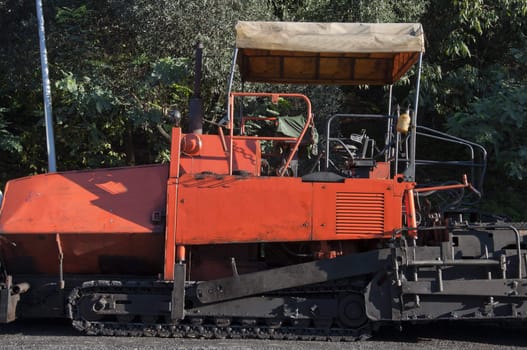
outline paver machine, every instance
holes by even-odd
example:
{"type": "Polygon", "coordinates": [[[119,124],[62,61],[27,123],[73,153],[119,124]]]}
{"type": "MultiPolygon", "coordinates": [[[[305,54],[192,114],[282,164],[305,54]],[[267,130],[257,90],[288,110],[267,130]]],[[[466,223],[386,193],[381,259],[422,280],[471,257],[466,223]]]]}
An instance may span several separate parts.
{"type": "Polygon", "coordinates": [[[199,100],[191,101],[191,132],[185,133],[177,126],[171,130],[171,164],[50,173],[12,180],[7,184],[0,213],[1,282],[0,287],[0,323],[29,318],[70,318],[75,328],[88,334],[136,336],[355,340],[368,337],[379,325],[438,320],[521,320],[527,315],[524,237],[516,227],[501,223],[481,223],[475,213],[467,209],[462,194],[480,194],[486,155],[484,149],[476,144],[417,125],[421,63],[424,50],[424,34],[421,24],[239,22],[236,26],[236,45],[228,88],[227,114],[215,133],[203,134],[199,100]],[[382,114],[343,113],[320,116],[307,96],[292,91],[294,84],[385,86],[385,110],[382,114]],[[419,160],[418,135],[429,152],[441,156],[444,149],[430,146],[432,140],[462,148],[463,161],[419,160]],[[414,97],[402,109],[393,107],[392,86],[413,68],[415,81],[414,97]],[[237,76],[244,82],[264,83],[265,90],[232,91],[237,76]],[[468,167],[467,176],[457,178],[457,171],[435,170],[439,167],[468,167]],[[452,180],[431,184],[426,179],[445,174],[452,180]]]}

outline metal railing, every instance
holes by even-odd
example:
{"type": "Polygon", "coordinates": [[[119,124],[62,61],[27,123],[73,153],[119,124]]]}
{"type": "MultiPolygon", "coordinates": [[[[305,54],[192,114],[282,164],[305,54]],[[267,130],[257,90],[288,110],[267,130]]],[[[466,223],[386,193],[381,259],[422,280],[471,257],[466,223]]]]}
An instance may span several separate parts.
{"type": "Polygon", "coordinates": [[[302,94],[292,93],[264,93],[242,92],[231,92],[229,96],[229,115],[228,128],[230,129],[229,152],[229,174],[232,175],[233,171],[233,160],[234,140],[247,140],[270,141],[287,141],[294,142],[293,147],[284,165],[279,172],[279,176],[283,176],[297,152],[307,130],[311,126],[313,117],[312,115],[311,102],[308,97],[302,94]],[[305,101],[307,108],[307,115],[305,125],[302,131],[298,137],[284,137],[260,136],[234,135],[234,107],[235,97],[270,97],[273,103],[276,103],[280,97],[293,98],[298,98],[305,101]]]}

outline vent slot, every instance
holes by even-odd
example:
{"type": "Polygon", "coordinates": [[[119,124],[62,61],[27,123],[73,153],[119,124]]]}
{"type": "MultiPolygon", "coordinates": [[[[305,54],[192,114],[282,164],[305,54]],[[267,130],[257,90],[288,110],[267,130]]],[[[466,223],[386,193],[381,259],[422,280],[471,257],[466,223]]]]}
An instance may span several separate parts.
{"type": "Polygon", "coordinates": [[[384,233],[384,193],[379,193],[342,192],[336,192],[336,234],[380,234],[384,233]]]}

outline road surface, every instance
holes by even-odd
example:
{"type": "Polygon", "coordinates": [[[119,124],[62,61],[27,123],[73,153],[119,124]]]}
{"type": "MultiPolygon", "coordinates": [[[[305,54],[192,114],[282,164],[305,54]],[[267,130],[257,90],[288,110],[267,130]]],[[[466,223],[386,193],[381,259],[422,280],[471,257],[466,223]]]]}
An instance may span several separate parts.
{"type": "Polygon", "coordinates": [[[0,325],[0,349],[17,350],[61,350],[65,349],[82,350],[124,349],[137,350],[143,349],[150,350],[311,350],[319,349],[330,350],[358,349],[363,350],[389,349],[416,350],[441,349],[450,350],[461,349],[465,350],[508,349],[518,349],[527,347],[527,328],[518,328],[475,325],[464,325],[457,323],[446,323],[412,326],[405,327],[402,332],[394,329],[383,329],[375,336],[367,341],[348,343],[258,340],[214,340],[158,338],[103,337],[85,336],[81,335],[72,329],[67,321],[46,320],[44,321],[18,322],[6,325],[0,325]]]}

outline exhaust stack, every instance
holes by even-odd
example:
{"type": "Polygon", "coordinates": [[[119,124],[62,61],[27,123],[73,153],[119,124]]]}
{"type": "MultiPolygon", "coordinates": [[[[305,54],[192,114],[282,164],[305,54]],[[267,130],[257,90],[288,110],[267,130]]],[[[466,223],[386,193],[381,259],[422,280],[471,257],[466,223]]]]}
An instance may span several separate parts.
{"type": "Polygon", "coordinates": [[[189,124],[190,132],[197,134],[202,134],[203,124],[203,104],[201,96],[201,89],[202,67],[203,45],[200,41],[196,47],[195,70],[194,91],[189,104],[189,124]]]}

